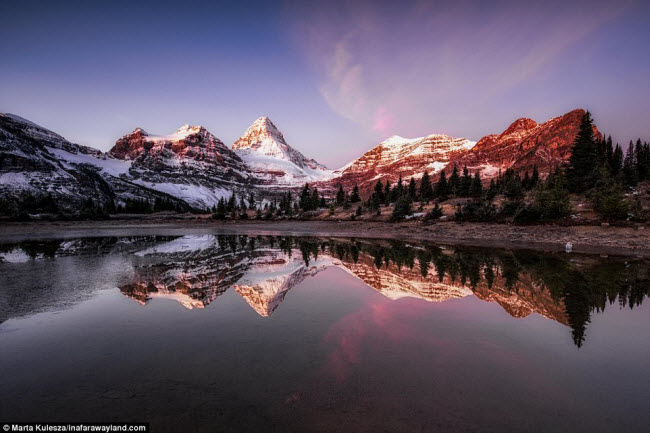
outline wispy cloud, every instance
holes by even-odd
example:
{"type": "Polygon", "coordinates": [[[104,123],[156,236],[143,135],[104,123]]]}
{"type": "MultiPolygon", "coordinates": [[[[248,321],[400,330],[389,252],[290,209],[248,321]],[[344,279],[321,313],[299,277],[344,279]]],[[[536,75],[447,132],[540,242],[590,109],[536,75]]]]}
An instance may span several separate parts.
{"type": "Polygon", "coordinates": [[[415,2],[404,5],[392,3],[362,2],[340,2],[334,7],[329,3],[310,7],[290,4],[288,10],[292,12],[295,39],[320,79],[319,91],[331,109],[381,138],[392,133],[409,134],[432,132],[431,128],[448,129],[440,132],[456,132],[452,119],[461,120],[468,116],[490,108],[501,97],[514,89],[534,82],[553,69],[555,62],[570,48],[581,41],[610,18],[620,13],[626,5],[601,2],[530,3],[496,2],[488,6],[483,2],[415,2]]]}

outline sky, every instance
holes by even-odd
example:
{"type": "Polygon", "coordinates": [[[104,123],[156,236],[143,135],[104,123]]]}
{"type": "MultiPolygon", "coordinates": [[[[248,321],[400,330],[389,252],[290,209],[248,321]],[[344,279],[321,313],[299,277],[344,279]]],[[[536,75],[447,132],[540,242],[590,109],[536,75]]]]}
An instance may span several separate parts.
{"type": "Polygon", "coordinates": [[[151,133],[167,135],[186,123],[203,125],[230,146],[258,116],[269,116],[291,146],[332,168],[340,167],[390,136],[419,137],[437,132],[477,140],[486,134],[499,133],[520,116],[542,122],[576,108],[590,109],[600,130],[622,143],[638,137],[650,141],[650,1],[547,1],[410,1],[395,2],[343,1],[227,2],[205,1],[25,1],[0,3],[0,111],[17,114],[63,135],[71,141],[108,151],[117,139],[139,126],[151,133]]]}

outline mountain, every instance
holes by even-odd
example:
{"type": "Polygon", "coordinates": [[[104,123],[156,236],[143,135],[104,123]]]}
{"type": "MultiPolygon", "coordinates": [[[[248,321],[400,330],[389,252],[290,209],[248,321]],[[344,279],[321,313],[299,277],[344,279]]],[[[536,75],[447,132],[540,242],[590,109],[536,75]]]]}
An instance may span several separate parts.
{"type": "Polygon", "coordinates": [[[282,134],[268,117],[259,117],[231,147],[245,163],[254,177],[258,179],[264,184],[278,186],[300,186],[306,183],[326,179],[332,176],[332,172],[323,165],[312,159],[308,159],[301,153],[287,144],[282,134]]]}
{"type": "Polygon", "coordinates": [[[420,177],[425,170],[431,173],[437,172],[443,168],[454,158],[465,153],[477,143],[464,138],[456,138],[441,134],[434,134],[429,136],[410,139],[397,136],[392,136],[347,165],[336,171],[336,176],[322,186],[328,185],[330,189],[342,185],[348,189],[357,184],[363,195],[367,195],[379,179],[396,183],[401,175],[405,179],[412,177],[420,177]]]}
{"type": "Polygon", "coordinates": [[[127,174],[136,183],[171,194],[184,200],[193,206],[199,208],[212,207],[222,197],[228,197],[233,189],[242,188],[249,178],[248,170],[240,158],[211,133],[201,126],[184,125],[172,134],[163,136],[151,135],[139,128],[119,139],[108,153],[111,157],[132,163],[127,174]]]}
{"type": "MultiPolygon", "coordinates": [[[[499,170],[504,171],[509,168],[532,171],[533,166],[537,166],[541,173],[547,173],[569,158],[574,140],[579,128],[581,120],[585,113],[583,109],[577,109],[561,116],[553,118],[540,124],[531,119],[521,118],[512,123],[506,130],[499,134],[492,134],[481,138],[475,146],[469,151],[452,160],[452,164],[456,164],[460,167],[466,166],[472,171],[479,170],[482,178],[488,178],[497,177],[499,170]]],[[[594,125],[594,135],[600,138],[600,133],[594,125]]]]}
{"type": "Polygon", "coordinates": [[[522,318],[535,313],[566,325],[568,322],[563,302],[552,297],[550,291],[528,274],[520,274],[514,288],[508,278],[511,274],[510,270],[493,264],[490,278],[487,269],[477,272],[474,283],[463,279],[453,271],[465,257],[453,251],[445,251],[435,260],[440,264],[433,266],[415,257],[409,267],[389,260],[377,261],[377,252],[391,250],[391,244],[360,241],[353,243],[328,239],[307,241],[304,245],[284,246],[268,237],[250,238],[234,236],[187,235],[133,252],[137,256],[147,259],[133,268],[133,281],[120,287],[122,293],[144,305],[153,299],[175,300],[188,309],[202,308],[212,302],[231,287],[262,317],[268,317],[277,309],[292,288],[325,269],[333,267],[339,268],[391,300],[413,298],[431,302],[442,302],[474,295],[487,302],[497,302],[511,317],[522,318]],[[350,248],[356,248],[357,254],[344,254],[350,248]]]}
{"type": "Polygon", "coordinates": [[[307,266],[300,255],[288,255],[279,250],[270,252],[267,248],[264,254],[250,261],[250,267],[242,277],[232,288],[245,299],[248,304],[262,317],[269,317],[281,303],[289,290],[300,283],[309,276],[313,276],[320,271],[332,265],[332,261],[327,258],[315,260],[307,266]]]}
{"type": "MultiPolygon", "coordinates": [[[[54,132],[14,115],[0,114],[0,199],[6,204],[4,212],[11,214],[20,209],[35,213],[42,211],[38,206],[29,206],[30,201],[57,203],[58,210],[77,214],[88,199],[101,206],[121,205],[130,200],[147,200],[152,203],[159,198],[174,202],[175,209],[206,209],[234,193],[241,197],[253,193],[259,197],[268,198],[288,190],[296,190],[308,182],[330,195],[341,185],[349,191],[355,184],[359,185],[362,196],[367,197],[378,180],[395,182],[399,179],[419,178],[425,170],[434,176],[443,169],[456,165],[480,172],[483,179],[494,177],[507,169],[530,170],[536,165],[542,175],[568,159],[584,110],[578,109],[540,124],[528,118],[519,118],[501,133],[488,135],[475,142],[442,134],[435,134],[417,138],[390,137],[339,170],[333,171],[289,146],[283,135],[268,117],[258,118],[230,148],[204,127],[185,125],[169,135],[152,135],[139,128],[119,139],[108,153],[70,142],[54,132]]],[[[601,135],[594,126],[594,134],[601,135]]]]}
{"type": "MultiPolygon", "coordinates": [[[[108,206],[130,199],[146,200],[153,201],[159,198],[176,201],[173,197],[140,186],[122,177],[128,171],[129,165],[95,149],[69,142],[60,135],[18,116],[6,113],[0,115],[0,199],[4,204],[3,212],[10,214],[16,213],[23,209],[34,208],[33,213],[40,212],[39,203],[47,203],[50,212],[78,213],[89,198],[99,205],[108,206]]],[[[184,203],[180,203],[179,207],[188,206],[184,203]]]]}

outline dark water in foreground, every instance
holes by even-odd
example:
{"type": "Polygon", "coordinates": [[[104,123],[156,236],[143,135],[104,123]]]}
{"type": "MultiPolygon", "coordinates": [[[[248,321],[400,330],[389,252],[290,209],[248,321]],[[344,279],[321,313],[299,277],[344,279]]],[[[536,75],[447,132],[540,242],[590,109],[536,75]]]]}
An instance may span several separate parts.
{"type": "Polygon", "coordinates": [[[650,427],[650,283],[649,262],[601,257],[318,238],[287,238],[206,235],[179,237],[127,237],[34,242],[0,246],[0,373],[0,420],[35,421],[149,421],[154,432],[392,431],[647,432],[650,427]]]}

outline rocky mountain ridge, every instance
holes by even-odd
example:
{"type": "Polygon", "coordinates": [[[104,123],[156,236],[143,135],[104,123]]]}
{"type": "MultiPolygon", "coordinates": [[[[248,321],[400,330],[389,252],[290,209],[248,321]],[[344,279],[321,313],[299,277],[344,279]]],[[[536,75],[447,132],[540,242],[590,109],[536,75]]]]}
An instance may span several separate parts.
{"type": "Polygon", "coordinates": [[[297,150],[289,146],[285,140],[283,135],[268,117],[259,117],[232,146],[233,151],[244,161],[255,177],[259,178],[265,185],[288,186],[295,186],[332,177],[332,171],[313,159],[309,159],[297,150]]]}
{"type": "MultiPolygon", "coordinates": [[[[0,116],[0,199],[14,201],[22,194],[52,195],[70,210],[78,207],[83,200],[89,198],[100,204],[136,199],[151,201],[161,197],[177,200],[187,208],[202,209],[211,208],[223,197],[228,198],[233,192],[241,197],[253,193],[266,198],[288,190],[296,190],[306,183],[313,184],[329,195],[341,185],[348,190],[357,184],[366,197],[378,179],[395,183],[399,179],[419,178],[426,170],[435,177],[442,170],[456,165],[480,172],[483,179],[488,179],[509,168],[529,170],[536,165],[542,175],[568,159],[584,110],[578,109],[540,124],[528,118],[517,119],[503,133],[487,135],[476,142],[466,139],[437,134],[411,139],[395,136],[388,138],[366,153],[338,170],[330,170],[288,145],[283,135],[268,117],[258,118],[233,145],[231,149],[203,126],[184,125],[170,135],[153,135],[139,128],[119,139],[108,153],[69,142],[59,135],[18,116],[6,114],[0,116]]],[[[594,134],[600,134],[594,126],[594,134]]]]}

